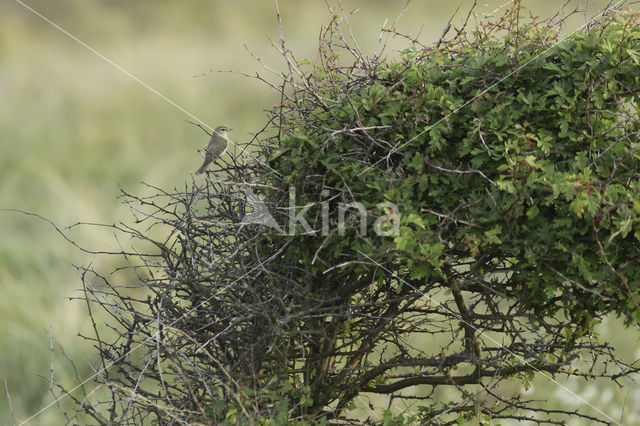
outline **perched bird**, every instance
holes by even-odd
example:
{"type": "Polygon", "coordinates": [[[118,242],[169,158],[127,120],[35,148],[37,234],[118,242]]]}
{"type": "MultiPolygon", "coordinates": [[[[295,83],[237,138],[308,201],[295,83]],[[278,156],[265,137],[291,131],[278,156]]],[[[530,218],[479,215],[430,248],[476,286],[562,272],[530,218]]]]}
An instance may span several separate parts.
{"type": "Polygon", "coordinates": [[[225,126],[219,126],[213,131],[211,139],[206,149],[204,162],[200,168],[196,172],[196,174],[200,174],[204,172],[210,163],[222,155],[223,155],[227,148],[228,140],[227,131],[232,130],[225,126]]]}

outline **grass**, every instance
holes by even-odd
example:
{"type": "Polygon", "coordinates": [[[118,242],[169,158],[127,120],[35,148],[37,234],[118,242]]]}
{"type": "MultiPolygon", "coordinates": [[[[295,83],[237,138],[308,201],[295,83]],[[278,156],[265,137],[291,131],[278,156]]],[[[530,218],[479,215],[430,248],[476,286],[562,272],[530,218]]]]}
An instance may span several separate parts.
{"type": "MultiPolygon", "coordinates": [[[[145,191],[141,181],[164,187],[182,186],[202,160],[196,151],[208,141],[199,129],[184,122],[189,117],[15,2],[3,2],[0,8],[0,208],[14,208],[41,214],[63,227],[82,222],[132,221],[127,209],[117,201],[118,185],[138,194],[145,191]]],[[[244,50],[243,43],[276,69],[281,63],[268,38],[279,39],[272,2],[237,2],[193,1],[188,4],[164,1],[117,2],[68,0],[59,2],[33,0],[30,5],[211,126],[224,123],[234,128],[233,139],[245,140],[266,121],[263,111],[278,101],[262,83],[230,73],[208,72],[221,69],[268,75],[244,50]]],[[[77,334],[91,334],[84,303],[68,299],[79,294],[80,280],[73,266],[90,264],[107,274],[115,266],[112,258],[87,255],[63,240],[50,225],[38,219],[14,213],[0,212],[0,283],[4,294],[0,301],[0,344],[4,349],[0,362],[0,377],[6,379],[18,423],[52,402],[47,390],[51,357],[48,329],[79,367],[81,378],[91,375],[90,363],[95,363],[95,350],[77,334]]],[[[286,38],[299,59],[314,59],[320,27],[330,19],[323,2],[281,1],[280,5],[286,38]]],[[[391,23],[401,9],[402,2],[345,1],[345,10],[362,9],[350,19],[363,52],[374,52],[380,28],[387,17],[391,23]]],[[[437,39],[456,5],[431,1],[414,4],[399,22],[399,31],[421,35],[428,42],[437,39]]],[[[103,250],[118,247],[109,231],[82,226],[72,231],[73,238],[84,247],[103,250]]],[[[74,383],[72,370],[57,349],[54,362],[56,378],[69,387],[74,383]]],[[[55,405],[32,420],[29,424],[58,424],[64,421],[55,405]]],[[[11,423],[7,399],[0,398],[0,424],[11,423]]],[[[542,14],[552,12],[551,2],[531,1],[529,7],[542,14]]],[[[485,1],[477,12],[493,11],[503,1],[485,1]]],[[[405,42],[391,39],[388,51],[392,56],[405,42]]],[[[637,335],[620,342],[633,354],[637,335]]],[[[553,386],[535,383],[541,395],[550,395],[553,386]]],[[[622,336],[617,325],[611,327],[615,337],[622,336]]],[[[566,28],[576,28],[578,20],[568,23],[566,28]]],[[[640,398],[635,390],[628,401],[640,398]]],[[[628,387],[618,394],[625,398],[628,387]]]]}

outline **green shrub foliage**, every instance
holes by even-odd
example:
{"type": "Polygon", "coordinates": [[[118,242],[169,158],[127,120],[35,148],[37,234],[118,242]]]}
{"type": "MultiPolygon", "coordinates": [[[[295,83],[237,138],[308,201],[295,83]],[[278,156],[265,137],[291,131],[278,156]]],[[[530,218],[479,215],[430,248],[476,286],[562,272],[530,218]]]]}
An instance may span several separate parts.
{"type": "MultiPolygon", "coordinates": [[[[360,357],[343,355],[362,370],[357,376],[358,389],[389,394],[414,384],[479,383],[471,377],[508,376],[520,371],[568,371],[567,365],[603,316],[612,313],[635,325],[640,318],[638,300],[640,229],[638,102],[640,91],[640,28],[635,14],[608,14],[597,23],[560,41],[554,29],[533,23],[520,26],[516,12],[496,24],[479,27],[471,43],[461,36],[437,50],[413,46],[402,53],[400,60],[342,68],[334,57],[326,57],[313,69],[304,89],[297,92],[288,114],[280,114],[287,129],[268,165],[280,173],[269,182],[276,187],[294,186],[297,205],[306,207],[306,218],[320,218],[323,206],[333,212],[338,204],[361,203],[369,218],[367,235],[363,237],[356,220],[342,236],[336,216],[332,216],[328,233],[307,235],[287,236],[290,252],[304,267],[303,279],[317,292],[345,294],[340,308],[353,311],[349,319],[334,317],[344,331],[336,342],[349,342],[360,357]],[[425,377],[425,370],[405,380],[381,379],[415,364],[397,339],[430,329],[411,315],[422,311],[421,321],[439,323],[424,304],[451,307],[462,334],[460,340],[475,369],[466,376],[425,377]],[[390,339],[398,353],[375,366],[366,367],[366,336],[378,343],[390,339]],[[547,368],[519,346],[553,340],[559,347],[538,346],[537,355],[567,364],[547,368]],[[374,219],[400,224],[397,235],[376,236],[372,229],[374,219]],[[508,362],[495,364],[479,359],[500,353],[513,356],[529,368],[519,369],[508,362]],[[539,340],[517,337],[512,321],[518,315],[534,325],[523,327],[539,340]],[[511,335],[501,352],[494,347],[504,340],[478,337],[491,329],[511,335]],[[380,315],[380,322],[364,320],[369,315],[380,315]],[[359,285],[364,276],[369,279],[366,287],[359,285]]],[[[445,363],[457,351],[439,357],[445,363]]]]}
{"type": "MultiPolygon", "coordinates": [[[[308,254],[302,261],[309,265],[321,241],[320,263],[309,271],[313,274],[347,257],[370,257],[406,279],[447,281],[463,275],[469,284],[481,282],[509,297],[516,297],[529,309],[550,315],[575,313],[585,325],[596,315],[614,312],[635,323],[640,317],[636,300],[640,275],[639,252],[640,227],[638,111],[640,64],[640,32],[634,15],[611,17],[594,29],[577,33],[556,44],[556,33],[529,24],[500,39],[479,33],[477,42],[436,50],[407,49],[398,62],[379,64],[361,79],[344,78],[344,73],[322,69],[314,73],[314,89],[326,103],[311,96],[300,102],[291,135],[281,139],[281,147],[291,153],[269,163],[307,198],[326,189],[346,193],[345,201],[357,201],[373,211],[379,202],[391,202],[399,207],[401,229],[396,238],[362,239],[352,234],[346,239],[334,233],[325,242],[317,238],[297,239],[308,254]]],[[[360,274],[367,268],[354,266],[342,272],[360,274]]]]}
{"type": "Polygon", "coordinates": [[[518,1],[511,9],[498,21],[480,23],[472,33],[463,29],[429,49],[413,40],[397,60],[367,59],[348,43],[337,19],[323,32],[317,61],[298,62],[282,43],[288,70],[278,87],[282,101],[272,109],[269,128],[247,144],[245,157],[238,156],[190,187],[145,198],[127,196],[140,223],[168,229],[169,238],[155,241],[147,232],[119,226],[119,230],[154,244],[160,253],[134,254],[145,262],[135,270],[150,294],[146,300],[124,296],[118,286],[90,284],[93,274],[84,274],[89,302],[109,310],[123,331],[116,339],[95,337],[107,369],[96,379],[113,390],[112,401],[79,404],[101,422],[211,423],[220,424],[263,423],[364,422],[363,409],[383,424],[485,422],[503,418],[557,421],[564,416],[617,421],[595,406],[585,412],[545,408],[545,404],[502,392],[501,382],[515,378],[526,388],[533,376],[577,376],[609,381],[638,371],[618,360],[614,351],[598,338],[594,328],[606,315],[622,316],[629,326],[640,321],[638,286],[640,278],[640,148],[638,108],[640,89],[640,27],[637,14],[609,11],[580,31],[560,40],[555,22],[526,21],[518,1]],[[415,407],[402,414],[389,409],[389,399],[415,407]]]}

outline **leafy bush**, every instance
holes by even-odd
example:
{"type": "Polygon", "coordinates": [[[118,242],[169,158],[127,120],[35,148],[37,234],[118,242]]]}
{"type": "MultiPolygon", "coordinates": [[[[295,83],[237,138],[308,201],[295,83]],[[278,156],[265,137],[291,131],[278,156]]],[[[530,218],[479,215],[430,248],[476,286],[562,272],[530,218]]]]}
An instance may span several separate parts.
{"type": "MultiPolygon", "coordinates": [[[[396,62],[365,58],[348,44],[337,21],[324,31],[318,63],[300,63],[284,49],[289,71],[281,85],[282,102],[271,111],[276,136],[259,135],[248,144],[250,155],[234,159],[200,185],[143,199],[129,195],[139,219],[167,229],[169,238],[159,240],[129,228],[119,229],[156,246],[160,253],[138,254],[149,274],[139,276],[151,295],[146,301],[125,296],[116,286],[88,284],[90,300],[108,309],[121,325],[122,334],[110,342],[96,336],[105,365],[115,363],[98,380],[113,389],[109,421],[136,421],[277,424],[352,420],[356,400],[376,394],[417,403],[415,412],[397,416],[370,400],[385,424],[483,422],[501,418],[551,420],[563,415],[597,419],[571,410],[550,412],[537,402],[500,394],[500,384],[512,377],[527,385],[535,375],[616,378],[638,370],[617,360],[610,347],[596,338],[594,326],[609,313],[624,317],[629,326],[640,320],[638,304],[640,208],[638,95],[640,91],[640,28],[637,14],[610,11],[581,31],[559,42],[554,23],[524,23],[518,1],[501,20],[480,24],[471,35],[462,29],[435,48],[424,48],[414,41],[396,62]],[[339,56],[345,54],[356,57],[351,65],[339,56]],[[145,350],[133,357],[128,352],[140,346],[145,350]],[[119,301],[106,303],[105,292],[119,301]],[[444,400],[440,388],[451,390],[444,400]]],[[[85,407],[102,421],[99,404],[85,407]]],[[[616,421],[600,411],[602,421],[616,421]]]]}

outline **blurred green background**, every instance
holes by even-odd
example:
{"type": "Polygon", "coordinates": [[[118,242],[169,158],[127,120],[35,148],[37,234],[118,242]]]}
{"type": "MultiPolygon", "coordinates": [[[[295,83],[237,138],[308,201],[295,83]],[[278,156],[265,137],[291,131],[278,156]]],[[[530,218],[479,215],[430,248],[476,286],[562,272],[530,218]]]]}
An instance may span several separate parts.
{"type": "MultiPolygon", "coordinates": [[[[14,0],[0,1],[0,207],[35,212],[64,227],[80,222],[133,222],[127,209],[117,198],[119,185],[133,193],[146,193],[141,181],[165,188],[182,187],[202,160],[196,150],[208,142],[201,130],[183,121],[191,117],[14,0]]],[[[276,80],[253,59],[244,46],[276,70],[283,69],[283,62],[270,41],[280,38],[273,2],[262,0],[193,0],[185,2],[162,0],[26,0],[22,1],[211,127],[224,123],[234,128],[232,139],[246,141],[266,123],[265,111],[279,99],[264,83],[228,71],[239,71],[276,80]]],[[[108,274],[114,267],[114,258],[87,255],[62,239],[50,225],[33,217],[0,211],[0,348],[0,379],[5,379],[18,424],[54,401],[48,392],[51,357],[49,332],[77,364],[81,378],[89,377],[96,353],[77,333],[91,334],[85,303],[68,299],[80,296],[80,279],[73,265],[92,265],[108,274]]],[[[314,59],[321,26],[329,23],[330,15],[324,0],[279,0],[284,35],[298,60],[314,59]]],[[[559,378],[562,384],[608,414],[626,424],[640,424],[640,390],[626,378],[616,385],[559,378]]],[[[426,45],[438,39],[449,17],[462,4],[454,25],[464,17],[473,1],[415,0],[397,22],[398,31],[419,36],[426,45]]],[[[401,13],[406,1],[343,0],[342,5],[349,18],[362,52],[371,56],[377,47],[381,27],[387,19],[388,28],[401,13]]],[[[537,381],[526,397],[549,400],[548,407],[592,409],[557,385],[543,379],[537,381]]],[[[602,326],[602,339],[611,341],[629,362],[640,357],[637,330],[625,330],[614,319],[602,326]]],[[[118,244],[109,230],[83,226],[72,229],[69,234],[82,246],[94,250],[118,249],[118,244]]],[[[56,347],[54,366],[56,379],[70,387],[74,382],[71,368],[56,347]]],[[[27,422],[31,425],[51,425],[65,421],[55,404],[27,422]]],[[[563,1],[524,1],[525,6],[542,17],[555,13],[563,1]]],[[[565,32],[575,30],[606,3],[592,0],[586,13],[567,21],[565,32]]],[[[477,20],[504,4],[505,0],[479,2],[475,12],[477,20]]],[[[0,398],[0,424],[12,423],[7,397],[0,398]]],[[[407,43],[400,38],[390,40],[385,54],[393,58],[407,43]]]]}

